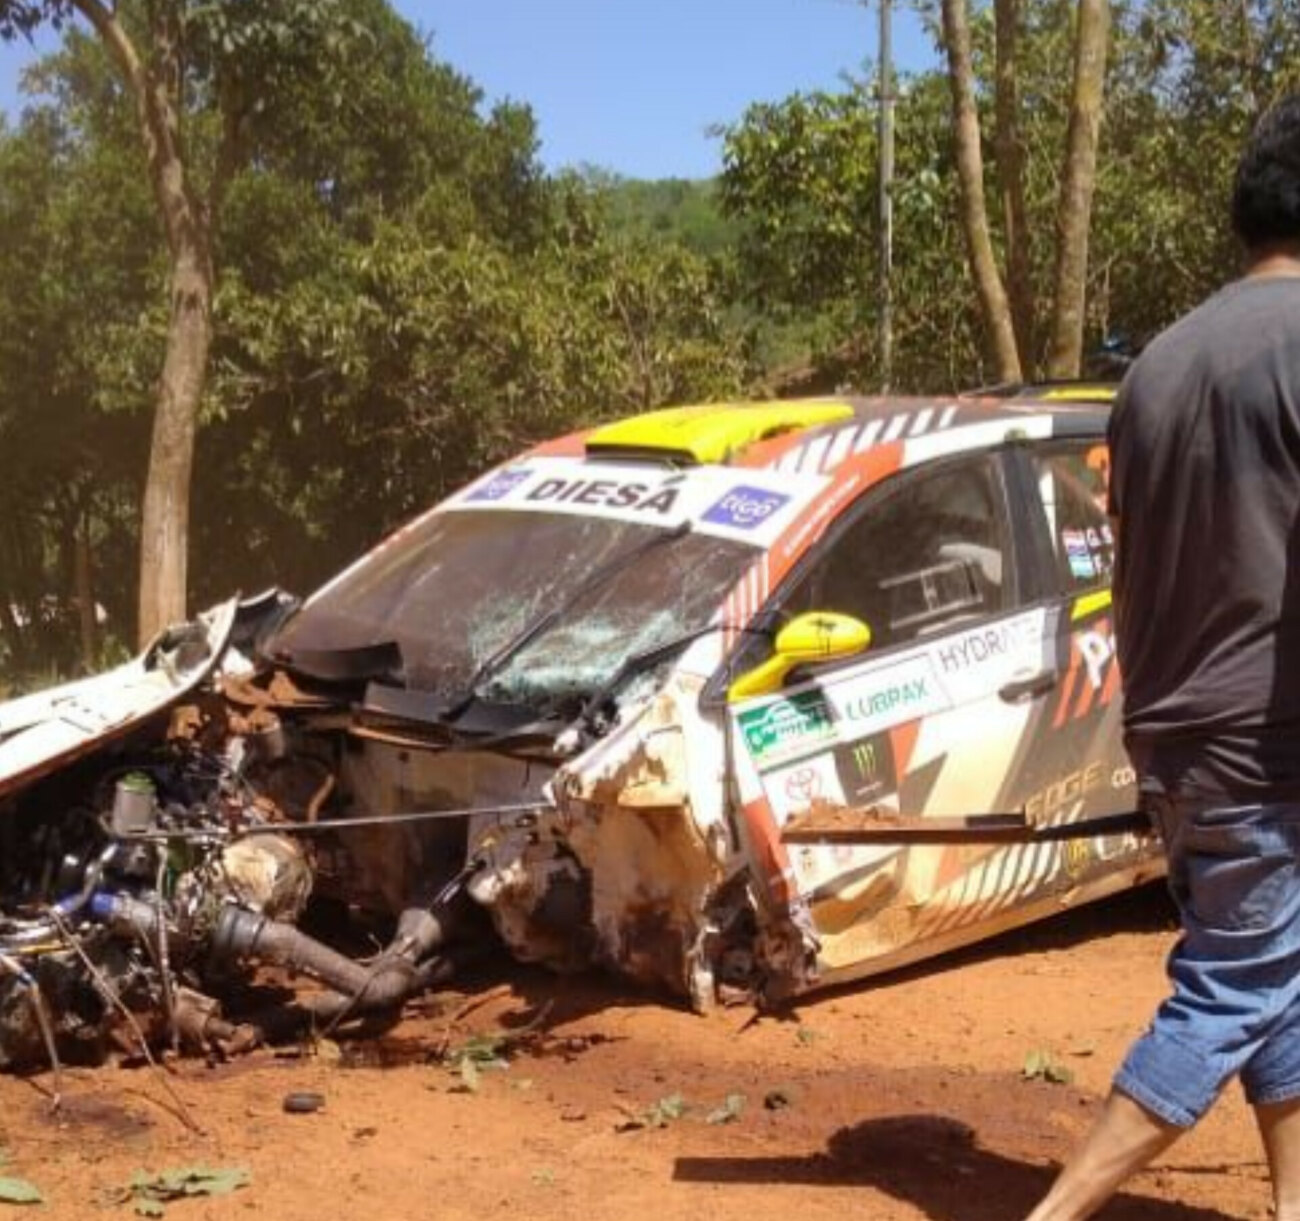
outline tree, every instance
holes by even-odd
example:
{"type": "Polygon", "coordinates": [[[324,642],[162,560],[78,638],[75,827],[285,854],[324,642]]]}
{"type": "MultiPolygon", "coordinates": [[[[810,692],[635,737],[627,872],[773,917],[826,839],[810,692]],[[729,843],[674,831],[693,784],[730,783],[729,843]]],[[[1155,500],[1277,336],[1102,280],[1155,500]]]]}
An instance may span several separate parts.
{"type": "MultiPolygon", "coordinates": [[[[851,82],[842,93],[795,94],[781,102],[752,105],[725,134],[719,201],[739,234],[734,273],[743,310],[759,327],[764,361],[772,370],[767,381],[781,393],[826,392],[844,384],[877,385],[881,376],[875,306],[878,255],[875,169],[877,136],[872,90],[864,82],[851,82]]],[[[896,110],[898,135],[895,178],[894,369],[896,385],[919,391],[942,391],[972,384],[983,366],[980,324],[965,272],[961,232],[953,223],[957,208],[946,78],[936,73],[900,80],[896,110]]]]}
{"type": "Polygon", "coordinates": [[[953,133],[960,193],[960,222],[966,239],[968,259],[999,381],[1020,382],[1021,361],[1010,304],[994,253],[984,192],[984,171],[979,118],[976,106],[967,0],[941,0],[943,34],[952,99],[953,133]]]}
{"type": "MultiPolygon", "coordinates": [[[[121,354],[119,339],[134,329],[156,292],[161,272],[148,188],[142,183],[137,159],[114,138],[134,133],[113,123],[112,106],[102,106],[108,76],[83,63],[76,102],[64,91],[63,106],[29,112],[16,131],[0,133],[0,384],[4,387],[0,424],[0,657],[8,656],[9,668],[34,673],[95,667],[102,659],[101,607],[115,624],[130,617],[116,573],[131,568],[140,463],[149,441],[140,412],[109,412],[111,367],[121,354]],[[91,128],[100,138],[83,139],[91,128]]],[[[45,77],[41,87],[61,88],[45,77]]]]}
{"type": "Polygon", "coordinates": [[[1021,13],[1020,0],[994,0],[995,28],[995,66],[994,73],[996,162],[1007,258],[1007,291],[1021,370],[1033,367],[1035,347],[1035,297],[1033,283],[1033,243],[1026,199],[1023,131],[1020,116],[1019,56],[1021,13]]]}
{"type": "Polygon", "coordinates": [[[1088,255],[1110,20],[1109,0],[1078,0],[1073,82],[1056,226],[1056,267],[1054,281],[1052,329],[1046,364],[1049,378],[1078,377],[1082,361],[1088,255]]]}
{"type": "Polygon", "coordinates": [[[212,308],[216,277],[212,236],[224,193],[250,152],[250,131],[275,94],[303,72],[327,70],[344,30],[337,5],[327,0],[279,0],[254,6],[223,0],[200,4],[179,0],[155,0],[118,6],[99,0],[0,0],[0,37],[28,33],[45,19],[60,27],[75,14],[89,24],[106,49],[133,104],[169,260],[168,317],[164,355],[159,377],[140,533],[138,635],[145,640],[167,623],[185,617],[190,486],[198,417],[212,336],[212,308]],[[195,118],[203,111],[219,114],[219,132],[210,140],[195,118]]]}
{"type": "MultiPolygon", "coordinates": [[[[1163,241],[1197,248],[1196,260],[1223,258],[1217,215],[1196,216],[1197,190],[1173,195],[1157,181],[1156,164],[1172,182],[1213,179],[1218,191],[1228,160],[1184,157],[1182,166],[1162,150],[1177,148],[1173,78],[1182,79],[1215,24],[1205,15],[1193,31],[1189,10],[1224,8],[1224,0],[1157,0],[1122,12],[1115,58],[1095,3],[1079,25],[1079,0],[995,0],[975,8],[966,0],[942,0],[932,8],[946,68],[903,80],[895,200],[895,299],[904,317],[899,336],[899,384],[917,390],[944,389],[985,381],[1076,374],[1088,339],[1105,333],[1121,301],[1124,312],[1156,314],[1144,275],[1163,283],[1171,274],[1139,230],[1138,220],[1158,220],[1163,241]],[[1163,42],[1149,30],[1137,33],[1157,2],[1165,7],[1159,28],[1184,31],[1159,72],[1148,62],[1163,42]],[[1106,127],[1097,128],[1104,71],[1112,94],[1106,127]],[[953,279],[949,259],[965,270],[963,280],[953,279]],[[1187,227],[1164,223],[1176,209],[1187,227]]],[[[720,200],[751,237],[739,247],[739,277],[756,308],[785,310],[786,335],[812,349],[813,367],[795,383],[824,390],[848,379],[870,384],[872,351],[857,322],[869,308],[873,287],[859,272],[872,263],[876,220],[860,207],[875,160],[870,91],[854,83],[837,95],[800,95],[750,110],[727,131],[720,200]]],[[[1269,70],[1284,74],[1287,60],[1272,48],[1289,26],[1274,13],[1254,16],[1252,38],[1269,70]]],[[[1250,0],[1262,10],[1297,0],[1250,0]]]]}
{"type": "MultiPolygon", "coordinates": [[[[1036,364],[1028,350],[1027,236],[1018,195],[1022,188],[1015,80],[1019,13],[1014,0],[994,0],[997,63],[995,97],[997,135],[995,149],[1003,198],[1007,258],[1014,290],[1010,299],[997,265],[983,191],[983,170],[968,18],[968,0],[941,0],[943,40],[953,98],[954,138],[962,184],[962,223],[967,235],[970,264],[1001,379],[1019,381],[1022,368],[1036,364]]],[[[1078,0],[1074,40],[1073,79],[1055,228],[1055,267],[1046,371],[1053,378],[1078,377],[1082,359],[1088,250],[1110,17],[1109,0],[1078,0]]]]}

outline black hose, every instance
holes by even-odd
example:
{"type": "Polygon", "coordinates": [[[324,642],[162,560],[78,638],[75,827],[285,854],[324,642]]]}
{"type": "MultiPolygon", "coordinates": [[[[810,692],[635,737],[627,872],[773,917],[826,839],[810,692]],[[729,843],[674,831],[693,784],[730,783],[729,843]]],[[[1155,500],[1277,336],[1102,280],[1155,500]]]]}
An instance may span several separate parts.
{"type": "Polygon", "coordinates": [[[228,905],[220,915],[211,944],[217,959],[255,959],[309,974],[338,994],[338,998],[322,998],[314,1011],[334,1011],[338,1016],[395,1010],[410,996],[428,986],[441,975],[440,959],[417,966],[421,959],[443,943],[445,931],[442,921],[426,909],[410,909],[402,914],[394,941],[371,963],[358,962],[321,943],[290,924],[274,921],[244,909],[228,905]]]}

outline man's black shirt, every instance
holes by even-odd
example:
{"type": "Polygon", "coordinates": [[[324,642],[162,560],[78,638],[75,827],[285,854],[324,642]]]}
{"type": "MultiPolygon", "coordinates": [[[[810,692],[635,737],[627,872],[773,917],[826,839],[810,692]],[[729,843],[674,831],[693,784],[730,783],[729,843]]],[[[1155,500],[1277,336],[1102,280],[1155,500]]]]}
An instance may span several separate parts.
{"type": "Polygon", "coordinates": [[[1110,510],[1120,521],[1115,583],[1127,743],[1140,770],[1166,787],[1190,787],[1243,802],[1300,798],[1300,396],[1300,277],[1259,278],[1236,281],[1161,335],[1143,352],[1124,381],[1110,424],[1110,510]]]}

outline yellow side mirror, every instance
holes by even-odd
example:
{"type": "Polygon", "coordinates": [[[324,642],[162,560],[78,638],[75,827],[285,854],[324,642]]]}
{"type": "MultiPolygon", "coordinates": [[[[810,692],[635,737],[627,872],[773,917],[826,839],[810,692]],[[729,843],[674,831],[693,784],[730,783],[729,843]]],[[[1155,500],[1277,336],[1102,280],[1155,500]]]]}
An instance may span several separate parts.
{"type": "Polygon", "coordinates": [[[799,665],[847,658],[867,650],[871,641],[871,632],[867,624],[851,616],[834,612],[808,612],[794,618],[776,636],[773,655],[758,666],[733,681],[728,691],[729,702],[737,702],[779,690],[789,672],[799,665]]]}

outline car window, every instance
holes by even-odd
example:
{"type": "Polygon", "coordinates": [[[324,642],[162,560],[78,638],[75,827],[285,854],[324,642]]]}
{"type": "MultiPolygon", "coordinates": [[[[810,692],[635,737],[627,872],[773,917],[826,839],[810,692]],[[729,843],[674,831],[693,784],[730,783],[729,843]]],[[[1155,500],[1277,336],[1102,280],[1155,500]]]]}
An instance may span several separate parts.
{"type": "Polygon", "coordinates": [[[1113,539],[1106,513],[1106,479],[1108,467],[1104,445],[1093,443],[1063,446],[1034,455],[1036,481],[1046,515],[1060,588],[1068,594],[1103,586],[1110,580],[1113,567],[1113,539]]]}
{"type": "Polygon", "coordinates": [[[900,476],[894,489],[865,507],[856,521],[827,544],[821,557],[800,581],[782,608],[789,615],[808,610],[830,610],[854,615],[871,627],[874,650],[936,631],[954,621],[997,612],[1006,606],[1008,585],[1006,532],[990,464],[982,460],[900,476]]]}

